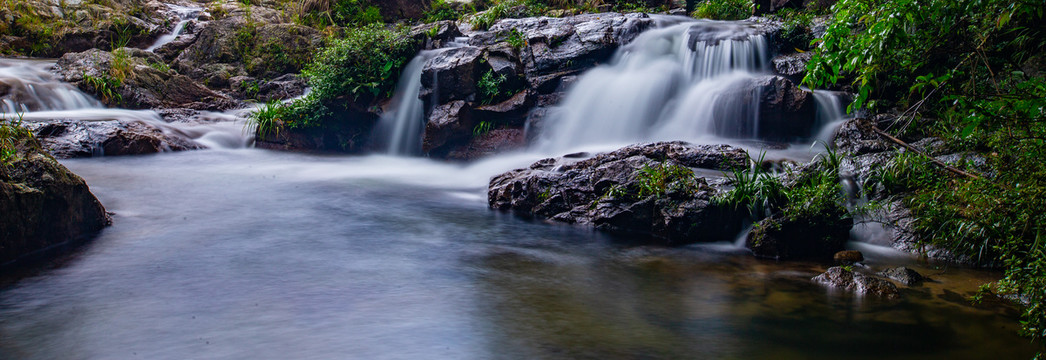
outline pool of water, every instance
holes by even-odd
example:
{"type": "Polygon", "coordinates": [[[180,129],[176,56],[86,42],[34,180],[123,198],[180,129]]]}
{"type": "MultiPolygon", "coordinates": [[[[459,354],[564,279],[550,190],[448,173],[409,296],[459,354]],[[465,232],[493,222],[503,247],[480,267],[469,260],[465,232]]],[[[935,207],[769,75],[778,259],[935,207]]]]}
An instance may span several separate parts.
{"type": "Polygon", "coordinates": [[[1028,359],[1037,349],[1027,340],[1016,336],[1016,311],[1007,307],[971,307],[964,300],[982,283],[998,277],[997,273],[922,265],[913,260],[870,256],[871,266],[904,262],[937,281],[903,291],[903,301],[885,302],[834,292],[808,281],[829,264],[757,260],[727,244],[667,248],[624,245],[589,229],[522,219],[487,209],[485,187],[488,176],[531,160],[520,158],[468,166],[443,164],[423,159],[305,155],[242,149],[62,161],[84,178],[114,217],[113,225],[63,263],[8,285],[0,291],[0,359],[644,359],[648,358],[803,359],[1028,359]]]}

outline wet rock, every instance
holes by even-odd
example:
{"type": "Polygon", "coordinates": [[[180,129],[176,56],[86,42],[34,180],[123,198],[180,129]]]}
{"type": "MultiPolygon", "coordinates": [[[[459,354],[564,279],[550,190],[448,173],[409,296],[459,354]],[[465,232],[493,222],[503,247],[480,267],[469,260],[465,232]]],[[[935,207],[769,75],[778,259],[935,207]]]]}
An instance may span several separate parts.
{"type": "Polygon", "coordinates": [[[102,205],[90,192],[84,180],[71,172],[40,148],[35,140],[27,139],[12,163],[0,167],[0,224],[0,267],[33,257],[41,258],[56,250],[73,245],[88,239],[111,222],[102,205]]]}
{"type": "Polygon", "coordinates": [[[456,160],[474,160],[500,153],[524,148],[526,144],[523,130],[518,128],[505,128],[501,129],[494,129],[474,137],[470,140],[468,144],[450,151],[445,158],[456,160]]]}
{"type": "MultiPolygon", "coordinates": [[[[500,20],[490,28],[490,33],[496,34],[505,32],[518,31],[526,44],[521,51],[521,56],[527,77],[534,84],[534,78],[560,73],[572,74],[607,60],[617,48],[630,42],[642,32],[655,26],[655,21],[645,14],[638,13],[628,14],[605,13],[601,14],[586,14],[562,18],[550,18],[544,17],[500,20]]],[[[478,36],[476,42],[493,41],[494,37],[478,36]]]]}
{"type": "Polygon", "coordinates": [[[410,29],[410,36],[423,46],[423,49],[436,49],[444,47],[457,38],[464,36],[459,29],[455,22],[450,20],[445,20],[432,23],[421,24],[410,29]]]}
{"type": "Polygon", "coordinates": [[[534,104],[535,100],[530,91],[523,91],[500,103],[496,104],[480,106],[474,109],[474,115],[478,121],[488,121],[495,124],[501,124],[515,126],[523,126],[528,112],[534,104]]]}
{"type": "Polygon", "coordinates": [[[478,47],[466,46],[443,51],[425,63],[422,75],[422,89],[419,95],[430,106],[433,101],[437,104],[445,104],[451,101],[460,100],[474,100],[477,89],[476,85],[481,76],[491,68],[484,61],[485,50],[478,47]]]}
{"type": "Polygon", "coordinates": [[[811,60],[813,52],[805,52],[801,53],[795,53],[779,55],[770,60],[775,73],[784,77],[795,83],[800,83],[806,74],[807,63],[811,60]]]}
{"type": "Polygon", "coordinates": [[[277,134],[256,137],[255,146],[259,148],[277,150],[310,151],[324,151],[350,153],[356,153],[369,150],[367,140],[379,119],[377,115],[372,113],[350,108],[336,113],[333,117],[325,121],[323,127],[316,127],[304,129],[290,129],[283,127],[277,134]]]}
{"type": "Polygon", "coordinates": [[[631,146],[583,160],[568,157],[541,160],[524,169],[517,169],[492,178],[488,191],[488,203],[493,209],[512,210],[520,215],[535,216],[570,223],[587,224],[609,232],[632,235],[664,244],[681,244],[702,241],[722,240],[735,236],[740,229],[742,217],[730,209],[720,208],[711,204],[711,198],[721,190],[714,188],[703,178],[694,176],[689,168],[699,167],[723,170],[745,165],[745,151],[727,146],[694,145],[682,142],[661,142],[631,146]],[[685,174],[668,175],[663,183],[663,194],[646,194],[639,190],[649,181],[643,173],[675,165],[685,174]]]}
{"type": "Polygon", "coordinates": [[[835,148],[840,152],[847,153],[854,156],[887,151],[893,149],[889,143],[871,129],[877,125],[871,119],[863,117],[849,120],[844,123],[837,132],[835,137],[834,144],[835,148]]]}
{"type": "Polygon", "coordinates": [[[852,226],[852,222],[845,209],[840,206],[829,208],[825,213],[796,215],[788,216],[779,213],[760,221],[748,235],[745,245],[758,257],[777,259],[828,259],[841,250],[849,236],[849,231],[852,226]]]}
{"type": "Polygon", "coordinates": [[[759,133],[758,138],[775,141],[791,141],[807,137],[812,133],[816,124],[816,103],[812,93],[800,89],[791,81],[781,76],[769,76],[755,79],[751,84],[748,91],[753,91],[759,95],[759,133]]]}
{"type": "Polygon", "coordinates": [[[471,135],[475,124],[473,120],[471,111],[466,102],[460,100],[436,107],[432,112],[426,125],[423,135],[422,143],[424,152],[431,152],[439,149],[451,141],[460,140],[471,135]]]}
{"type": "Polygon", "coordinates": [[[141,1],[120,0],[100,2],[70,2],[49,0],[45,1],[25,1],[0,7],[0,22],[4,23],[4,35],[0,40],[0,49],[4,49],[6,54],[12,53],[27,56],[56,58],[70,52],[80,52],[92,49],[109,49],[120,46],[141,47],[147,46],[158,36],[166,31],[163,25],[167,19],[159,10],[162,6],[152,6],[141,1]],[[30,25],[24,26],[22,20],[27,20],[30,25]]]}
{"type": "Polygon", "coordinates": [[[54,70],[62,80],[73,84],[85,92],[93,94],[109,105],[135,109],[172,108],[188,108],[202,110],[224,110],[237,106],[237,102],[224,95],[206,88],[187,77],[158,66],[162,61],[157,55],[138,49],[123,48],[116,50],[123,53],[118,56],[113,53],[94,49],[79,53],[69,53],[58,60],[54,70]],[[91,80],[119,77],[122,72],[123,80],[115,90],[119,96],[106,93],[91,80]],[[122,63],[118,68],[113,67],[118,58],[122,63]]]}
{"type": "Polygon", "coordinates": [[[134,155],[198,149],[202,147],[191,140],[172,131],[165,131],[155,126],[140,122],[100,121],[58,120],[26,123],[26,127],[32,131],[46,150],[58,158],[72,158],[102,156],[134,155]]]}
{"type": "Polygon", "coordinates": [[[243,76],[234,77],[229,79],[231,89],[238,98],[255,100],[259,102],[265,102],[289,99],[303,95],[308,85],[308,81],[299,75],[293,74],[287,74],[271,80],[265,80],[243,76]]]}
{"type": "Polygon", "coordinates": [[[907,286],[915,285],[927,280],[926,278],[914,270],[906,267],[895,267],[893,268],[889,268],[878,273],[877,275],[895,280],[907,286]]]}
{"type": "Polygon", "coordinates": [[[851,250],[841,251],[834,254],[833,258],[835,262],[845,265],[851,265],[860,262],[864,260],[863,254],[859,251],[851,250]]]}
{"type": "Polygon", "coordinates": [[[842,267],[831,267],[824,273],[813,278],[814,282],[830,287],[842,289],[853,293],[860,296],[870,295],[886,299],[896,300],[900,298],[900,292],[893,284],[887,281],[876,277],[845,269],[842,267]]]}

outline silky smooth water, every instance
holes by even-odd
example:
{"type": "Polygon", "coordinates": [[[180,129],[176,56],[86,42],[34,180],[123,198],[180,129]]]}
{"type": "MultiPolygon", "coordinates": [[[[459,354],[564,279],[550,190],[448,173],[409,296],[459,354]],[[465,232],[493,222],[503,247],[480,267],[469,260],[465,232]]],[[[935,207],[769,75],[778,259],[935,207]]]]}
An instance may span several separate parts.
{"type": "MultiPolygon", "coordinates": [[[[1034,349],[1016,334],[1014,312],[1003,308],[978,309],[961,304],[963,298],[997,274],[967,270],[918,268],[938,281],[907,291],[899,303],[884,303],[834,292],[808,281],[825,267],[818,263],[759,261],[725,243],[678,248],[632,247],[584,228],[530,221],[487,209],[484,192],[486,175],[513,164],[448,165],[421,159],[305,155],[241,149],[63,161],[71,170],[83,176],[114,217],[113,225],[62,265],[26,278],[0,291],[0,359],[516,359],[635,358],[926,359],[1028,358],[1034,349]]],[[[869,264],[902,263],[918,266],[912,259],[870,255],[869,264]]]]}

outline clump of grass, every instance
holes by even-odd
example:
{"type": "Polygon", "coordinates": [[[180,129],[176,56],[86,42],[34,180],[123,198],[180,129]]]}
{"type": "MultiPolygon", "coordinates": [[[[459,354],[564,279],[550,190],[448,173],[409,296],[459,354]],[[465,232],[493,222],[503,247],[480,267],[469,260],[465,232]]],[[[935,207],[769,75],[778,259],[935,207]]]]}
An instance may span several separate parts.
{"type": "Polygon", "coordinates": [[[704,18],[718,20],[741,20],[746,19],[752,16],[754,8],[753,2],[749,0],[705,0],[691,15],[696,18],[704,18]]]}

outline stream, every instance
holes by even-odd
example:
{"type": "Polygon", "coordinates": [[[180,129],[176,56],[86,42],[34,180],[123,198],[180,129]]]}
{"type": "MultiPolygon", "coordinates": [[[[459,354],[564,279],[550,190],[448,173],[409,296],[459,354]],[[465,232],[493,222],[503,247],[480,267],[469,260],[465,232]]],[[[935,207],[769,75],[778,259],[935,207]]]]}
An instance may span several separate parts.
{"type": "MultiPolygon", "coordinates": [[[[902,300],[889,302],[828,289],[809,280],[831,264],[758,260],[734,243],[700,244],[674,248],[632,245],[634,239],[611,237],[588,228],[526,219],[488,209],[486,187],[490,177],[552,154],[679,136],[716,143],[760,134],[759,120],[728,92],[705,95],[765,73],[765,39],[753,35],[753,44],[724,40],[725,50],[710,42],[689,53],[684,25],[673,25],[641,37],[631,49],[581,78],[556,115],[559,122],[528,152],[505,154],[468,164],[455,164],[418,157],[379,155],[321,155],[250,149],[240,113],[210,114],[214,121],[194,124],[164,122],[156,112],[107,109],[74,88],[49,78],[47,61],[0,60],[0,80],[9,81],[24,101],[4,101],[3,110],[28,122],[53,118],[138,121],[187,136],[209,149],[148,155],[61,160],[70,170],[83,177],[113,217],[113,225],[68,257],[28,274],[0,274],[0,359],[676,359],[1029,359],[1038,348],[1018,335],[1017,309],[1003,305],[970,306],[967,300],[982,284],[999,278],[1000,273],[929,264],[887,247],[856,241],[847,246],[863,250],[870,266],[904,265],[914,268],[934,281],[902,290],[902,300]],[[599,107],[599,98],[631,99],[636,92],[661,94],[639,107],[599,107]],[[639,87],[611,86],[629,79],[646,79],[639,87]],[[687,80],[654,76],[664,70],[687,80]],[[683,132],[689,121],[705,121],[683,132]],[[612,126],[585,124],[599,119],[612,126]]],[[[421,122],[416,79],[401,79],[400,111],[382,118],[389,154],[417,154],[421,122]]],[[[808,140],[826,138],[842,115],[838,97],[818,93],[818,130],[808,140]]],[[[805,141],[767,155],[807,161],[817,153],[805,141]]],[[[732,25],[710,29],[721,32],[749,31],[732,25]]],[[[186,20],[199,9],[177,8],[186,20]]],[[[157,41],[172,41],[185,23],[179,23],[170,37],[157,41]]],[[[406,72],[420,75],[419,61],[406,72]]]]}

